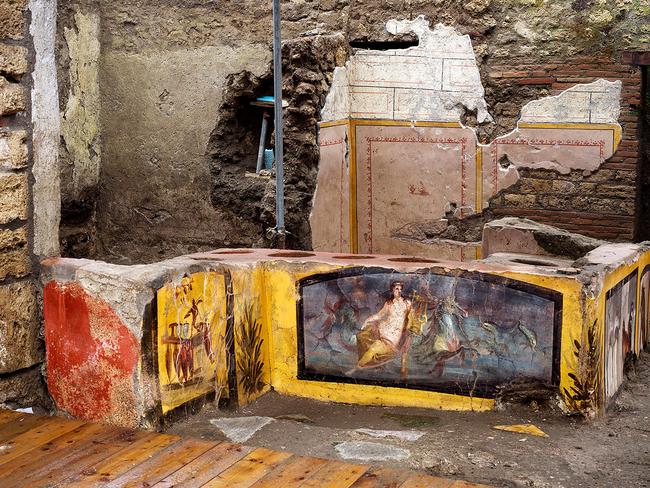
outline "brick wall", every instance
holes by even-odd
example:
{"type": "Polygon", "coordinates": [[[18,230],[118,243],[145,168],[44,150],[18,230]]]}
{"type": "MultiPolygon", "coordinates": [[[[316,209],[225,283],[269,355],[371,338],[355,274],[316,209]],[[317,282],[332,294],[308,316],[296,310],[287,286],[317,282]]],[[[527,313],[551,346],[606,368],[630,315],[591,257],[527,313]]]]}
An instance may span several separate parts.
{"type": "Polygon", "coordinates": [[[505,88],[515,85],[547,88],[550,95],[555,95],[579,83],[589,83],[600,78],[612,81],[619,80],[623,81],[620,122],[623,128],[623,138],[615,154],[596,171],[587,176],[577,171],[565,175],[543,170],[522,170],[520,182],[497,195],[491,202],[490,207],[495,216],[516,216],[529,218],[590,236],[612,240],[629,240],[635,237],[637,186],[637,171],[639,159],[639,112],[641,88],[641,72],[637,67],[621,64],[607,57],[576,57],[566,61],[549,60],[547,64],[505,66],[491,65],[489,73],[490,83],[505,88]]]}
{"type": "Polygon", "coordinates": [[[0,5],[0,406],[46,405],[47,400],[40,370],[43,359],[43,345],[39,338],[38,297],[35,283],[37,264],[33,251],[33,236],[31,190],[33,180],[32,167],[31,86],[32,82],[33,52],[29,30],[30,13],[27,9],[27,0],[4,0],[0,5]]]}

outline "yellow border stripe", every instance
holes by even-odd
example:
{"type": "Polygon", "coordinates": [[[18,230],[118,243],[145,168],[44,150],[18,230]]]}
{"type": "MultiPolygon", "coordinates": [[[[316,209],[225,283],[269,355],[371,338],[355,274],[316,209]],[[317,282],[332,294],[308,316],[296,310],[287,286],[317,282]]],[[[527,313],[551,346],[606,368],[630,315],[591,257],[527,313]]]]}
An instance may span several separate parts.
{"type": "Polygon", "coordinates": [[[337,126],[343,125],[347,125],[350,121],[347,119],[340,119],[342,120],[323,122],[319,122],[319,127],[322,128],[337,126]]]}
{"type": "Polygon", "coordinates": [[[457,128],[462,128],[461,124],[457,122],[430,122],[424,121],[420,122],[387,120],[383,119],[350,119],[355,125],[374,126],[392,126],[409,127],[413,126],[418,127],[434,127],[457,128]]]}

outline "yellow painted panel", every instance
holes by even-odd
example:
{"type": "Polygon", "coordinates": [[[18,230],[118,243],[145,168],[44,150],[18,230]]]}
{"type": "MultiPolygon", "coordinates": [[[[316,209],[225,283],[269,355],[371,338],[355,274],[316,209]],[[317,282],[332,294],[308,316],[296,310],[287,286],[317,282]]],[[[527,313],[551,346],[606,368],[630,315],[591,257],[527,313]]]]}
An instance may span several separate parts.
{"type": "MultiPolygon", "coordinates": [[[[647,267],[648,278],[650,275],[650,251],[644,253],[638,261],[639,271],[639,284],[638,289],[637,304],[639,304],[638,314],[637,333],[635,339],[636,346],[635,350],[637,353],[645,346],[642,343],[642,336],[641,332],[644,327],[642,320],[645,319],[648,323],[650,320],[650,297],[647,293],[642,297],[642,287],[644,275],[647,267]],[[640,309],[645,304],[645,313],[640,309]]],[[[645,337],[646,342],[649,337],[645,337]]]]}
{"type": "Polygon", "coordinates": [[[274,389],[283,394],[313,398],[318,400],[369,405],[404,406],[482,411],[492,409],[494,405],[494,400],[443,393],[401,388],[369,385],[298,380],[297,302],[299,298],[296,285],[299,280],[308,276],[337,269],[330,265],[304,265],[305,269],[298,272],[292,272],[273,263],[267,266],[266,272],[267,286],[266,304],[272,332],[272,381],[274,389]]]}
{"type": "Polygon", "coordinates": [[[582,343],[585,324],[582,300],[582,284],[575,279],[553,276],[544,276],[528,274],[523,274],[519,272],[505,272],[499,274],[516,280],[555,290],[563,294],[560,358],[560,391],[564,395],[564,388],[570,389],[574,382],[568,374],[576,374],[578,367],[578,361],[573,352],[575,339],[582,343]]]}
{"type": "Polygon", "coordinates": [[[264,276],[262,267],[233,269],[231,273],[234,301],[234,342],[238,400],[240,406],[246,405],[270,389],[271,384],[269,327],[265,325],[262,306],[264,290],[264,276]]]}
{"type": "Polygon", "coordinates": [[[601,387],[604,397],[606,369],[608,365],[606,364],[607,344],[605,344],[606,332],[606,310],[607,292],[613,288],[636,270],[638,271],[637,280],[637,289],[635,299],[636,308],[635,321],[635,335],[633,339],[632,350],[638,350],[639,344],[638,345],[640,331],[639,316],[640,292],[640,281],[644,269],[650,262],[650,251],[643,252],[632,262],[627,262],[608,272],[605,276],[603,281],[603,285],[597,298],[597,313],[598,321],[601,325],[601,350],[602,358],[600,366],[601,376],[601,387]]]}
{"type": "Polygon", "coordinates": [[[226,298],[225,279],[223,275],[215,272],[206,272],[184,277],[179,284],[169,283],[157,292],[157,321],[158,367],[162,408],[164,414],[185,403],[217,389],[223,395],[227,395],[227,368],[228,358],[226,340],[226,298]]]}

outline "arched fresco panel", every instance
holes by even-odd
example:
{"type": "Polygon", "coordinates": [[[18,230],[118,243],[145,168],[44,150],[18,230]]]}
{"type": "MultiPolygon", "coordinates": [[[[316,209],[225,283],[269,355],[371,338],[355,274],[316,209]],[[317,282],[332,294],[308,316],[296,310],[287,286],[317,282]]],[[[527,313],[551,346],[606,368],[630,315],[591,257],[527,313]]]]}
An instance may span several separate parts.
{"type": "Polygon", "coordinates": [[[496,276],[473,273],[465,273],[455,276],[426,273],[402,273],[367,269],[347,270],[306,278],[300,284],[299,321],[299,379],[363,383],[475,395],[493,395],[497,386],[517,379],[555,385],[559,377],[559,349],[561,328],[562,296],[548,289],[496,276]]]}

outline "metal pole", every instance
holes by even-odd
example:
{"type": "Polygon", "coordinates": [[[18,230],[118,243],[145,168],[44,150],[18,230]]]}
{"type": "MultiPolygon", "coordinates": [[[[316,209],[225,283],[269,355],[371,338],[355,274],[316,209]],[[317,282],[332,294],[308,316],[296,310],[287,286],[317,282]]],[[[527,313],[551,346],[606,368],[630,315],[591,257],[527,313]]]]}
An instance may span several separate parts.
{"type": "Polygon", "coordinates": [[[276,175],[276,230],[278,237],[279,247],[284,249],[285,237],[285,224],[284,219],[285,215],[284,200],[283,130],[282,84],[281,21],[280,0],[273,0],[273,46],[274,68],[274,97],[275,119],[275,153],[276,175]]]}

